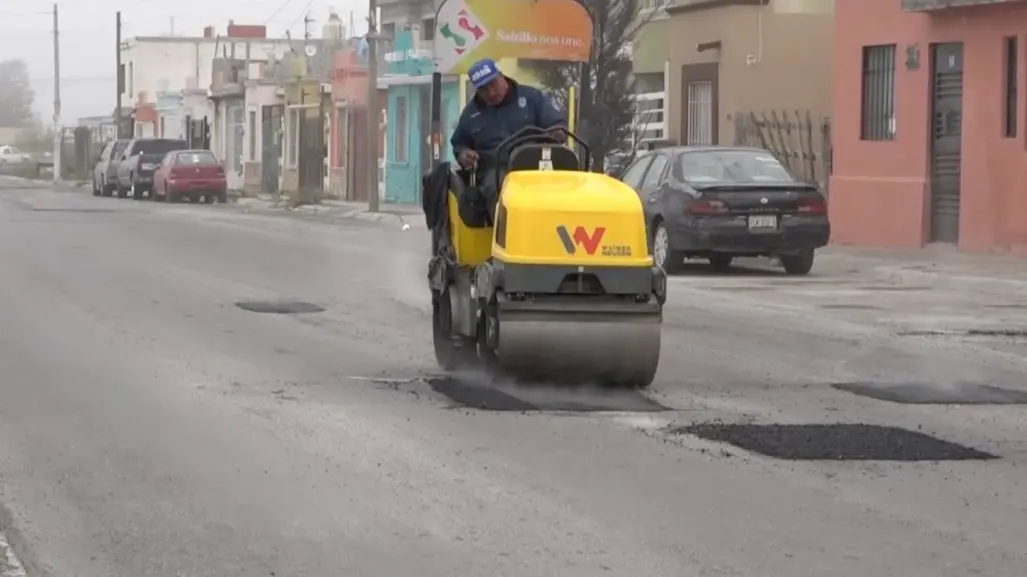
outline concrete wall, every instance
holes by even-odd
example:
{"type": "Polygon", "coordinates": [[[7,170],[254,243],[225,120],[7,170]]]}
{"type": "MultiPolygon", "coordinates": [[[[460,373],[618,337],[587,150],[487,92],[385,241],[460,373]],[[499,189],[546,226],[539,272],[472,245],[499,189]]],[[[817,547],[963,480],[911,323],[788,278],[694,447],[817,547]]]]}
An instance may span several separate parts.
{"type": "MultiPolygon", "coordinates": [[[[388,202],[407,203],[420,203],[420,178],[429,167],[422,162],[421,148],[427,135],[422,132],[422,110],[428,110],[430,95],[430,83],[394,86],[389,89],[386,137],[386,188],[385,197],[388,202]],[[398,106],[401,99],[406,101],[406,122],[402,127],[398,106]],[[425,94],[427,99],[421,100],[425,94]]],[[[450,82],[443,86],[443,101],[442,124],[446,142],[443,146],[445,160],[452,161],[452,155],[448,145],[448,137],[455,128],[460,112],[458,83],[450,82]]]]}
{"type": "MultiPolygon", "coordinates": [[[[140,92],[145,92],[151,100],[159,90],[179,90],[198,87],[206,88],[212,83],[212,61],[217,51],[219,57],[222,49],[226,46],[231,56],[233,44],[237,58],[245,58],[246,41],[224,39],[171,37],[140,37],[127,40],[128,46],[122,50],[122,61],[125,66],[125,87],[124,102],[133,102],[140,92]]],[[[289,41],[285,39],[250,40],[250,55],[255,62],[267,60],[269,52],[281,57],[288,51],[289,41]]]]}
{"type": "Polygon", "coordinates": [[[838,0],[835,63],[834,175],[831,179],[830,213],[834,240],[844,243],[913,247],[923,246],[930,232],[930,137],[932,129],[929,52],[932,42],[962,42],[964,46],[961,189],[959,248],[971,251],[1027,251],[1027,195],[1023,193],[1027,179],[1027,105],[1022,95],[1027,93],[1023,63],[1027,61],[1027,4],[1021,3],[953,9],[927,13],[903,13],[895,0],[838,0]],[[866,45],[897,44],[897,66],[895,76],[896,139],[889,141],[862,141],[860,128],[862,49],[866,45]],[[1003,135],[1004,40],[1008,36],[1019,37],[1017,88],[1017,137],[1007,138],[1003,135]],[[919,49],[920,65],[910,70],[905,64],[906,47],[919,49]]]}
{"type": "Polygon", "coordinates": [[[731,144],[734,138],[734,115],[740,111],[797,111],[829,116],[833,107],[834,17],[830,12],[825,13],[821,4],[833,7],[833,2],[812,4],[819,10],[801,11],[803,5],[786,3],[775,10],[773,1],[769,6],[730,6],[675,14],[670,21],[669,43],[670,69],[666,84],[668,97],[668,136],[679,141],[683,138],[683,117],[687,103],[686,89],[682,84],[682,67],[697,64],[714,64],[718,66],[718,135],[720,144],[731,144]],[[721,49],[697,50],[699,44],[721,42],[721,49]]]}

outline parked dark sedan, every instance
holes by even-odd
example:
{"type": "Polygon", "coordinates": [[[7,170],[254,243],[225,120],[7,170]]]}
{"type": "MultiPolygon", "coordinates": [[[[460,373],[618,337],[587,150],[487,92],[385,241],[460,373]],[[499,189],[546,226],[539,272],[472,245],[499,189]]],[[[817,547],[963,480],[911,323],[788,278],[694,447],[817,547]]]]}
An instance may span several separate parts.
{"type": "Polygon", "coordinates": [[[130,194],[134,199],[139,200],[148,194],[152,196],[153,182],[153,175],[168,152],[190,149],[186,141],[177,139],[147,138],[135,138],[128,144],[121,158],[117,173],[117,190],[119,198],[124,198],[130,194]]]}
{"type": "Polygon", "coordinates": [[[771,256],[778,258],[788,274],[806,275],[813,266],[815,250],[828,244],[830,232],[826,201],[816,186],[802,183],[769,152],[759,149],[719,147],[675,147],[657,150],[640,156],[622,172],[621,180],[636,190],[643,202],[654,260],[669,273],[680,271],[685,259],[704,258],[715,268],[727,269],[735,257],[771,256]]]}

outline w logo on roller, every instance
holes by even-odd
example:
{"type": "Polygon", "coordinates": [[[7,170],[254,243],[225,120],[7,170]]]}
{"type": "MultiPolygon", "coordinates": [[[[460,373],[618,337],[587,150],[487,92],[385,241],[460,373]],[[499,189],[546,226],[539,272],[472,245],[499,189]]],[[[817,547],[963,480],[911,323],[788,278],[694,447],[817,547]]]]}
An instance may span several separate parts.
{"type": "Polygon", "coordinates": [[[575,255],[579,246],[589,255],[595,255],[603,238],[605,231],[605,227],[596,227],[590,234],[585,227],[579,226],[575,228],[572,235],[567,228],[561,225],[555,229],[567,253],[571,255],[575,255]]]}

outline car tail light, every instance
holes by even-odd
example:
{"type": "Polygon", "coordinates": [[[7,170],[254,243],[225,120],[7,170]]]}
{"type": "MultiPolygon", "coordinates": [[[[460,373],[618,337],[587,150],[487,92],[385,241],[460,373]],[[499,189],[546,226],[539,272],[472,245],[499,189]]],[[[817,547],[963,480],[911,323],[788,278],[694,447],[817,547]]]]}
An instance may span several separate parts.
{"type": "Polygon", "coordinates": [[[698,199],[688,207],[688,211],[692,214],[704,215],[719,214],[726,214],[728,211],[728,207],[723,201],[715,200],[698,199]]]}
{"type": "Polygon", "coordinates": [[[225,171],[223,166],[219,165],[217,167],[217,173],[219,177],[221,177],[225,176],[225,171]]]}
{"type": "Polygon", "coordinates": [[[180,177],[182,176],[181,169],[179,168],[171,168],[169,172],[169,177],[174,178],[180,177]]]}
{"type": "Polygon", "coordinates": [[[800,200],[798,204],[798,212],[808,214],[825,214],[827,211],[827,206],[825,200],[818,198],[808,199],[800,200]]]}

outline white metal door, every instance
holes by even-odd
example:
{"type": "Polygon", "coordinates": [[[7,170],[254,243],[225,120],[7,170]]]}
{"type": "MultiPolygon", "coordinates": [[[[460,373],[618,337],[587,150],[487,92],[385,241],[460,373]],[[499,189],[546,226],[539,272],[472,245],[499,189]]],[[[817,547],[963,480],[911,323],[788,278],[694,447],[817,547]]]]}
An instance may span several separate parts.
{"type": "Polygon", "coordinates": [[[712,110],[712,101],[713,85],[712,81],[695,81],[689,83],[687,89],[687,127],[686,144],[690,146],[707,146],[712,145],[713,141],[712,129],[713,125],[712,110]]]}

